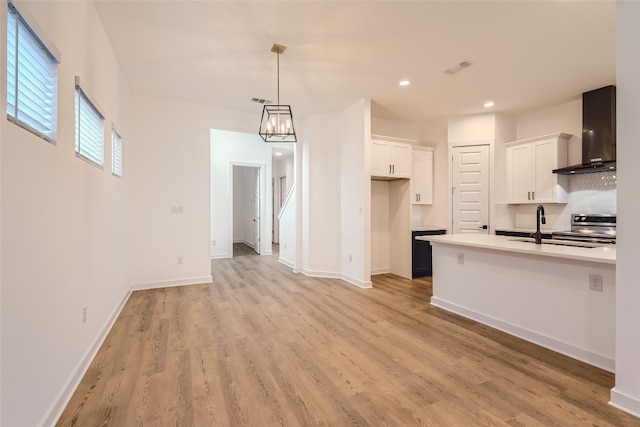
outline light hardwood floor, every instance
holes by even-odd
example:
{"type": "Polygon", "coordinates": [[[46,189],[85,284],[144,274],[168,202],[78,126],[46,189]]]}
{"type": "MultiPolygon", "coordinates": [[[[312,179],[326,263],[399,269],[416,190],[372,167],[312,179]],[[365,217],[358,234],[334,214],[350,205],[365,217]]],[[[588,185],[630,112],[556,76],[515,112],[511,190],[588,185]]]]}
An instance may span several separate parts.
{"type": "Polygon", "coordinates": [[[315,426],[640,426],[640,420],[608,406],[609,392],[614,383],[613,375],[430,306],[431,283],[429,278],[411,281],[390,275],[374,276],[374,289],[362,290],[338,280],[310,278],[292,273],[274,257],[259,257],[243,250],[233,259],[212,261],[213,283],[134,292],[57,424],[65,426],[315,426]]]}

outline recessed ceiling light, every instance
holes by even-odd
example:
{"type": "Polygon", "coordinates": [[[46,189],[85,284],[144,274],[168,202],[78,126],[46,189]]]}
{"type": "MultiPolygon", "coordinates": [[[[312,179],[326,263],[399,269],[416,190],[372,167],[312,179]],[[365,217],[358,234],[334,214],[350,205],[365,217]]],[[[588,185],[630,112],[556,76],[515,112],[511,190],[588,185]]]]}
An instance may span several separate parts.
{"type": "Polygon", "coordinates": [[[278,156],[282,156],[282,153],[280,152],[275,152],[275,155],[278,156]]]}
{"type": "Polygon", "coordinates": [[[494,101],[490,100],[487,101],[483,104],[485,108],[490,108],[494,106],[495,105],[494,101]]]}
{"type": "Polygon", "coordinates": [[[400,86],[406,86],[410,85],[410,81],[405,79],[406,80],[401,80],[399,83],[400,86]]]}

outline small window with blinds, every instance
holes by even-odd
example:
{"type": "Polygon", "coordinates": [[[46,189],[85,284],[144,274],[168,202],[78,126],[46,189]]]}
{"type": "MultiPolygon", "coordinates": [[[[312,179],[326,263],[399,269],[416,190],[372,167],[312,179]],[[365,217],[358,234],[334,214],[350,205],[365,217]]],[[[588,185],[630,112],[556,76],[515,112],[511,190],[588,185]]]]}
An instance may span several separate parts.
{"type": "Polygon", "coordinates": [[[7,18],[7,119],[50,142],[55,143],[57,128],[57,74],[58,62],[51,52],[26,22],[11,3],[9,3],[7,18]]]}
{"type": "Polygon", "coordinates": [[[122,177],[122,139],[118,132],[117,132],[115,128],[112,128],[112,174],[118,177],[122,177]]]}
{"type": "Polygon", "coordinates": [[[79,85],[79,79],[76,77],[75,112],[75,148],[76,156],[86,160],[100,167],[104,166],[104,128],[103,124],[104,116],[93,102],[89,98],[79,85]]]}

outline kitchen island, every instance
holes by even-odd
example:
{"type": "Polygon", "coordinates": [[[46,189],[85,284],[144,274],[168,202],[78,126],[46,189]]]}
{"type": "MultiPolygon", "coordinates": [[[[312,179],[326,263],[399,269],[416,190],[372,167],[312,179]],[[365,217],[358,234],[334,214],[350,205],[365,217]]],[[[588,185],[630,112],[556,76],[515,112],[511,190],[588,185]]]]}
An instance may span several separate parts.
{"type": "Polygon", "coordinates": [[[474,320],[609,371],[614,372],[615,338],[615,245],[587,248],[523,242],[514,237],[476,234],[456,234],[450,235],[418,237],[430,241],[433,248],[433,305],[474,320]],[[595,280],[602,290],[590,290],[590,281],[595,280]]]}

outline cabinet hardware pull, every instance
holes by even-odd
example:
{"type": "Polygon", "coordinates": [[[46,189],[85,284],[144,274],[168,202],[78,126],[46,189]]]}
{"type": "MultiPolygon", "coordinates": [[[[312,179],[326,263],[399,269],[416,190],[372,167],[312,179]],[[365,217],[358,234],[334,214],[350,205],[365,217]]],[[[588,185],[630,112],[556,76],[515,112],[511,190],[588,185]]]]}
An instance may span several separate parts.
{"type": "Polygon", "coordinates": [[[389,174],[392,174],[392,167],[390,163],[389,166],[389,174]]]}
{"type": "Polygon", "coordinates": [[[531,200],[531,192],[528,192],[528,200],[531,200]]]}
{"type": "Polygon", "coordinates": [[[535,200],[535,192],[530,193],[532,194],[532,200],[535,200]]]}

